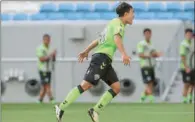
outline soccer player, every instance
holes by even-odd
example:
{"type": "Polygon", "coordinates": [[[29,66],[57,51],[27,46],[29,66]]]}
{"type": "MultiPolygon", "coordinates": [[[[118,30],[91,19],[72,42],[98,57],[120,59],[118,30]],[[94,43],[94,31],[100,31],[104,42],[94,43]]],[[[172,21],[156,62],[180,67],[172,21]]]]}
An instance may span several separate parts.
{"type": "MultiPolygon", "coordinates": [[[[189,103],[192,103],[192,101],[193,99],[192,98],[193,98],[193,93],[195,93],[194,89],[195,90],[195,65],[192,66],[192,69],[193,69],[192,72],[193,74],[192,75],[194,78],[192,78],[193,79],[193,82],[192,85],[190,86],[190,88],[189,88],[189,93],[188,93],[188,101],[189,101],[189,103]]],[[[195,64],[194,60],[195,61],[195,59],[194,59],[195,58],[195,49],[194,49],[194,57],[192,57],[193,59],[191,59],[192,63],[194,63],[195,64]]],[[[193,37],[195,39],[195,30],[193,31],[193,37]]],[[[195,47],[194,47],[195,48],[195,47]]]]}
{"type": "Polygon", "coordinates": [[[193,46],[191,41],[193,37],[193,33],[192,29],[189,29],[189,28],[185,30],[185,39],[181,42],[180,47],[180,52],[181,60],[180,67],[182,74],[184,84],[183,93],[183,103],[188,103],[192,98],[191,94],[192,90],[193,81],[195,81],[195,77],[193,73],[194,73],[194,67],[190,67],[190,63],[191,63],[190,59],[191,55],[192,54],[194,50],[193,51],[193,46]],[[189,98],[188,97],[188,96],[187,96],[190,91],[189,98]]]}
{"type": "Polygon", "coordinates": [[[143,77],[143,82],[144,82],[146,86],[145,85],[145,90],[142,95],[141,97],[141,101],[144,102],[148,96],[149,99],[151,103],[152,102],[154,101],[153,91],[153,87],[155,82],[155,73],[153,60],[155,60],[154,58],[160,57],[162,54],[161,52],[157,52],[154,48],[151,41],[152,32],[151,29],[147,28],[146,27],[143,31],[143,32],[145,39],[146,40],[140,41],[137,45],[137,50],[139,57],[141,69],[142,79],[143,77]]]}
{"type": "Polygon", "coordinates": [[[43,37],[43,42],[36,50],[36,54],[38,58],[38,68],[41,81],[42,85],[42,87],[40,93],[39,102],[42,103],[44,98],[47,92],[48,97],[49,95],[50,102],[54,103],[54,99],[52,95],[50,83],[51,81],[51,67],[50,63],[53,58],[54,58],[56,54],[56,50],[52,51],[54,52],[49,53],[50,37],[50,35],[46,34],[43,37]]]}
{"type": "Polygon", "coordinates": [[[59,122],[61,121],[63,114],[67,107],[77,99],[81,94],[89,89],[94,85],[98,83],[100,79],[104,80],[111,88],[111,89],[105,92],[99,101],[94,107],[89,109],[88,113],[91,118],[93,122],[97,122],[99,121],[98,116],[100,113],[111,101],[120,91],[120,84],[118,80],[118,78],[115,71],[112,66],[112,60],[116,50],[118,48],[122,56],[122,60],[125,65],[131,64],[130,63],[130,58],[127,54],[125,50],[123,45],[123,41],[122,41],[124,37],[125,27],[126,24],[132,24],[134,16],[134,11],[132,6],[127,3],[123,2],[116,8],[116,13],[117,13],[119,17],[114,19],[110,21],[102,33],[100,38],[92,42],[84,51],[79,54],[79,62],[83,62],[84,59],[88,57],[88,53],[94,48],[96,47],[96,52],[92,55],[92,59],[84,77],[84,79],[82,83],[70,91],[66,98],[65,99],[59,106],[55,106],[56,110],[56,114],[58,121],[59,122]]]}

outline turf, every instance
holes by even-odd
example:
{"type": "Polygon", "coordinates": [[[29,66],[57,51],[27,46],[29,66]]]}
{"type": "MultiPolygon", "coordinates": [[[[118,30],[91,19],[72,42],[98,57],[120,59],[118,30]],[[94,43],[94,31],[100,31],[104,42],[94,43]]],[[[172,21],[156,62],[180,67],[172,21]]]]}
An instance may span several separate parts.
{"type": "MultiPolygon", "coordinates": [[[[135,104],[131,103],[133,104],[111,104],[103,111],[102,112],[100,116],[100,122],[194,122],[194,105],[192,104],[135,104]]],[[[52,104],[2,104],[2,122],[56,122],[54,109],[52,104]]],[[[91,121],[86,112],[93,104],[74,104],[67,109],[66,108],[65,114],[63,120],[63,122],[91,122],[91,121]]]]}

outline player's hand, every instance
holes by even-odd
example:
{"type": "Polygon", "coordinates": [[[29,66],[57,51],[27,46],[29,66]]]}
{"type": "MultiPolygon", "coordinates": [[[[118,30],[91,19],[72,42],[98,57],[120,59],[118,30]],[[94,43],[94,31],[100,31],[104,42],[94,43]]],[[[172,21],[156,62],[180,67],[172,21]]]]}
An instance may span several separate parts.
{"type": "Polygon", "coordinates": [[[126,55],[122,55],[122,58],[124,65],[130,65],[130,57],[129,56],[125,54],[126,55]]]}
{"type": "Polygon", "coordinates": [[[49,56],[51,58],[55,57],[57,53],[57,50],[56,49],[52,52],[51,53],[49,56]]]}
{"type": "Polygon", "coordinates": [[[82,52],[78,55],[78,59],[81,64],[86,57],[86,60],[88,60],[88,52],[84,51],[82,52]]]}
{"type": "Polygon", "coordinates": [[[156,53],[152,53],[152,57],[155,58],[161,57],[163,54],[162,52],[154,52],[156,53]]]}
{"type": "Polygon", "coordinates": [[[57,53],[57,50],[56,49],[52,52],[53,56],[54,57],[55,57],[57,53]]]}
{"type": "Polygon", "coordinates": [[[188,68],[185,68],[185,72],[188,73],[190,73],[191,69],[190,71],[190,68],[186,67],[188,68]]]}
{"type": "Polygon", "coordinates": [[[157,55],[159,57],[163,56],[163,53],[162,52],[158,52],[157,55]]]}

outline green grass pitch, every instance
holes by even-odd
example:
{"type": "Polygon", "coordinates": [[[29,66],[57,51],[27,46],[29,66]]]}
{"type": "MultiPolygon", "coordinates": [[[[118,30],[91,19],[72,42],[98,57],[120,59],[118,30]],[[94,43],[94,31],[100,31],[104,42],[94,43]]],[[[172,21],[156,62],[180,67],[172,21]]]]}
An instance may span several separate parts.
{"type": "MultiPolygon", "coordinates": [[[[104,111],[100,114],[100,122],[194,122],[194,105],[192,104],[137,104],[132,103],[128,104],[117,104],[113,103],[106,107],[104,111]]],[[[56,122],[54,107],[54,105],[48,104],[2,104],[2,122],[56,122]]],[[[65,114],[63,118],[63,122],[91,122],[90,118],[88,117],[87,112],[88,108],[92,107],[95,104],[77,104],[79,103],[71,105],[67,110],[66,108],[65,114]]]]}

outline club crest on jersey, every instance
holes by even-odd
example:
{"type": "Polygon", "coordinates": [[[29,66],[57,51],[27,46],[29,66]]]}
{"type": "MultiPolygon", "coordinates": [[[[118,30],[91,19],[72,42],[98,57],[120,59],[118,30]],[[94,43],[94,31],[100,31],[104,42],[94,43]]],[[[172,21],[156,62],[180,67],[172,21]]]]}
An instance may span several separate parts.
{"type": "Polygon", "coordinates": [[[99,74],[95,74],[94,76],[94,80],[99,80],[100,79],[100,75],[99,74]]]}

